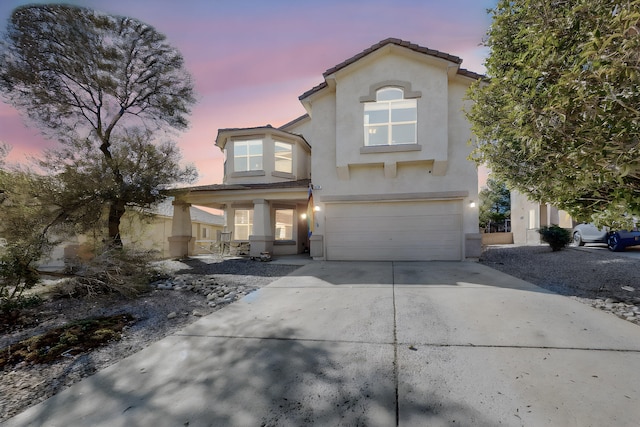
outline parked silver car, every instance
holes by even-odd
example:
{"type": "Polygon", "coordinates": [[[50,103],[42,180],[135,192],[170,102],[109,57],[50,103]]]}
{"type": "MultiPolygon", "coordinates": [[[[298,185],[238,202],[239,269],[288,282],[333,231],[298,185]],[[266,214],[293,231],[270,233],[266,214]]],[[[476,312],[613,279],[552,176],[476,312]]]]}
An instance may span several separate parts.
{"type": "Polygon", "coordinates": [[[582,223],[577,225],[573,229],[573,240],[576,246],[582,246],[586,243],[601,243],[606,244],[608,243],[609,231],[608,227],[603,227],[602,229],[598,229],[593,223],[582,223]]]}

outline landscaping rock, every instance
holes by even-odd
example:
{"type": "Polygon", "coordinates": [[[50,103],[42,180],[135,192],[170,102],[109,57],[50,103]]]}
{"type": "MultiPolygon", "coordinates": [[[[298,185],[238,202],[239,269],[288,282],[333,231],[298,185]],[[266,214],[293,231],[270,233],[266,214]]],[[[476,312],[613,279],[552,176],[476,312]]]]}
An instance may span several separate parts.
{"type": "Polygon", "coordinates": [[[28,407],[48,398],[65,388],[181,329],[200,318],[196,314],[207,315],[225,306],[207,298],[208,294],[214,294],[217,300],[219,291],[223,291],[222,298],[234,291],[239,298],[293,271],[299,267],[264,263],[258,263],[243,259],[229,260],[213,257],[195,259],[162,261],[157,264],[163,270],[162,279],[150,284],[151,291],[136,298],[130,299],[113,296],[102,296],[85,299],[68,298],[48,302],[34,310],[34,316],[39,320],[31,326],[0,334],[0,349],[22,339],[77,319],[123,313],[130,313],[139,320],[125,330],[121,339],[85,354],[70,355],[50,364],[33,365],[22,362],[8,370],[0,371],[0,424],[28,407]]]}

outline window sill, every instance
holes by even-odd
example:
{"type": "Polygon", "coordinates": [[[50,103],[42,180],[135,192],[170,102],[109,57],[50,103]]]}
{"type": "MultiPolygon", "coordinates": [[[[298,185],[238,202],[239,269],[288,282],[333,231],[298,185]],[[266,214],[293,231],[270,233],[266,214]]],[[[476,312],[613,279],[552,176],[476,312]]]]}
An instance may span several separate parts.
{"type": "Polygon", "coordinates": [[[276,177],[290,179],[295,180],[296,176],[291,173],[281,172],[275,171],[271,173],[271,176],[276,177]]]}
{"type": "Polygon", "coordinates": [[[231,173],[230,177],[234,178],[241,177],[250,177],[261,176],[265,176],[265,171],[263,170],[258,170],[254,171],[250,171],[236,172],[231,173]]]}
{"type": "Polygon", "coordinates": [[[360,148],[360,154],[380,153],[405,152],[422,151],[422,146],[418,144],[400,144],[396,145],[389,145],[369,146],[365,146],[360,148]]]}
{"type": "Polygon", "coordinates": [[[292,245],[296,245],[296,241],[290,240],[275,240],[274,243],[275,246],[283,246],[292,245]]]}

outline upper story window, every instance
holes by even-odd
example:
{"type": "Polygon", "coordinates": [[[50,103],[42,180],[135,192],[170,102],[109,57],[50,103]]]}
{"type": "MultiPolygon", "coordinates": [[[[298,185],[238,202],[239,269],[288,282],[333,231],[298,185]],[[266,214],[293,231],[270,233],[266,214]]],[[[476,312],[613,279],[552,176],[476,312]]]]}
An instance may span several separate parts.
{"type": "Polygon", "coordinates": [[[277,172],[292,173],[293,169],[293,146],[292,144],[276,141],[274,147],[275,155],[275,166],[274,170],[277,172]]]}
{"type": "Polygon", "coordinates": [[[239,141],[234,141],[234,172],[240,172],[263,170],[263,145],[262,140],[243,140],[239,141]]]}
{"type": "Polygon", "coordinates": [[[376,101],[364,103],[364,130],[365,146],[371,146],[405,144],[417,144],[417,99],[404,99],[404,90],[396,87],[385,87],[376,91],[376,101]]]}

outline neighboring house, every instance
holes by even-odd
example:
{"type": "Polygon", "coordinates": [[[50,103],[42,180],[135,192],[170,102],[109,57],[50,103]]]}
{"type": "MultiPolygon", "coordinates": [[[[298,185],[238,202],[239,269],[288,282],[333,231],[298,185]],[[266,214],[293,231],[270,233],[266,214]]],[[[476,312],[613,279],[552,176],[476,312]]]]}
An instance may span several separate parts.
{"type": "MultiPolygon", "coordinates": [[[[169,198],[144,215],[129,209],[122,218],[120,227],[122,239],[125,248],[134,248],[139,250],[154,251],[158,258],[168,258],[170,255],[168,239],[172,234],[173,198],[169,198]]],[[[219,250],[215,244],[217,240],[217,236],[224,228],[224,216],[216,215],[191,206],[190,211],[193,241],[189,250],[191,254],[204,254],[219,250]]],[[[80,235],[56,247],[40,264],[40,269],[61,270],[69,260],[77,257],[85,259],[92,257],[92,248],[90,236],[80,235]]]]}
{"type": "Polygon", "coordinates": [[[314,259],[339,260],[458,260],[479,256],[477,168],[469,159],[471,131],[463,112],[465,93],[468,87],[483,76],[460,68],[461,58],[396,39],[387,39],[326,71],[323,82],[298,98],[309,113],[279,128],[268,126],[243,129],[220,129],[215,144],[227,154],[223,184],[185,188],[176,191],[173,234],[170,238],[172,256],[187,255],[193,238],[187,206],[201,205],[225,210],[227,230],[235,242],[248,242],[252,257],[264,252],[276,255],[301,253],[308,250],[314,259]],[[306,214],[310,218],[312,236],[308,238],[306,214]],[[311,187],[313,206],[307,208],[311,187]]]}
{"type": "MultiPolygon", "coordinates": [[[[174,211],[173,198],[168,198],[153,208],[145,217],[132,211],[127,212],[121,221],[121,231],[124,247],[134,247],[138,249],[155,251],[163,258],[170,257],[169,244],[169,237],[171,236],[174,211]]],[[[224,227],[224,216],[216,215],[194,207],[190,207],[190,213],[193,239],[190,249],[190,254],[200,254],[214,252],[214,243],[218,240],[217,235],[224,227]]]]}
{"type": "Polygon", "coordinates": [[[533,202],[520,192],[511,191],[511,230],[513,234],[513,243],[519,245],[534,245],[542,243],[538,231],[543,226],[558,225],[561,227],[571,229],[574,223],[571,217],[566,211],[560,210],[551,205],[544,203],[533,202]]]}

